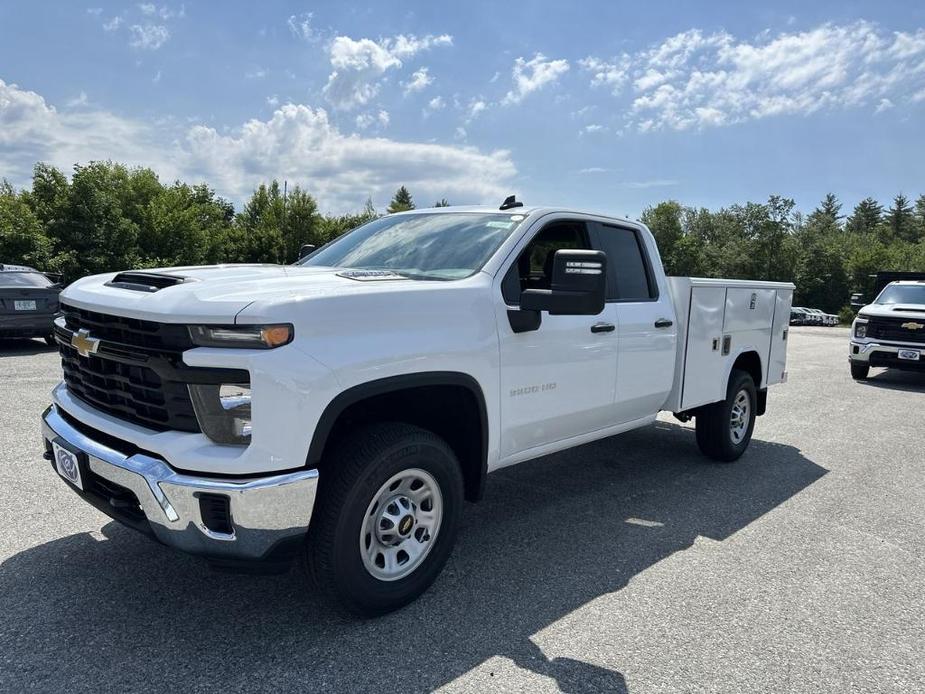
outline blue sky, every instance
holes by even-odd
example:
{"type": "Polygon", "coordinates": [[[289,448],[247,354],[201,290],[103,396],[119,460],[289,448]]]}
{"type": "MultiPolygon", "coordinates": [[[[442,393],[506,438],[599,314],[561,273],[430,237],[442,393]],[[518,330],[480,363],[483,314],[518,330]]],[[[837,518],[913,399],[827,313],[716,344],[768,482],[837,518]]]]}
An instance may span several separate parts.
{"type": "Polygon", "coordinates": [[[0,177],[26,185],[33,162],[44,159],[69,170],[74,163],[106,158],[153,167],[164,179],[204,180],[237,204],[260,182],[274,177],[300,184],[318,197],[324,211],[359,209],[368,195],[382,209],[399,183],[408,185],[420,206],[445,196],[453,203],[497,203],[511,191],[529,203],[568,205],[636,217],[646,205],[669,198],[713,208],[784,193],[808,212],[826,192],[835,191],[848,207],[869,194],[886,203],[898,191],[913,197],[925,190],[925,2],[691,2],[373,3],[363,6],[340,3],[264,2],[114,4],[91,2],[4,3],[0,8],[0,177]]]}

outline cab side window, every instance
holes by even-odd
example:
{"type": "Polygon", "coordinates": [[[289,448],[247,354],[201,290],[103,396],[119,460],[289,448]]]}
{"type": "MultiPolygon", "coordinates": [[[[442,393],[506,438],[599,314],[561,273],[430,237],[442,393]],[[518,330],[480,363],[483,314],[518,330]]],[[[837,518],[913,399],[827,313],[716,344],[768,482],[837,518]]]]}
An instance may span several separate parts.
{"type": "Polygon", "coordinates": [[[585,223],[576,221],[557,221],[549,224],[537,233],[510,268],[502,281],[502,294],[507,304],[518,304],[521,292],[526,289],[550,289],[555,251],[562,249],[591,249],[588,233],[585,223]]]}
{"type": "Polygon", "coordinates": [[[658,290],[639,234],[633,229],[597,223],[593,223],[593,227],[595,246],[607,254],[607,301],[646,301],[658,298],[658,290]]]}

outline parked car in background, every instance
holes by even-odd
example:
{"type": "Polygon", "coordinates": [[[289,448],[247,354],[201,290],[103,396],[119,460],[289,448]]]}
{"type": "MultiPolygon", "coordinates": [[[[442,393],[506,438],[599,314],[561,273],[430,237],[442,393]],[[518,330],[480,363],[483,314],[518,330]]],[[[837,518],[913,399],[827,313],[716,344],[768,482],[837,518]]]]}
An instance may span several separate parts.
{"type": "Polygon", "coordinates": [[[853,322],[849,347],[849,360],[852,378],[864,381],[868,376],[870,367],[887,367],[904,370],[925,371],[925,287],[925,281],[894,281],[885,287],[872,304],[863,307],[853,322]]]}
{"type": "Polygon", "coordinates": [[[819,324],[827,326],[833,326],[838,324],[838,315],[830,314],[824,312],[820,309],[814,308],[810,308],[806,310],[819,318],[819,324]]]}
{"type": "Polygon", "coordinates": [[[0,264],[0,338],[44,338],[49,345],[54,345],[54,318],[59,309],[58,296],[62,287],[46,275],[30,267],[19,265],[0,264]]]}
{"type": "Polygon", "coordinates": [[[805,308],[798,307],[794,307],[791,309],[790,320],[790,325],[807,325],[812,323],[813,319],[809,313],[805,308]]]}
{"type": "Polygon", "coordinates": [[[809,309],[805,307],[793,307],[790,311],[797,311],[801,313],[803,318],[801,325],[821,325],[822,321],[820,316],[809,309]]]}

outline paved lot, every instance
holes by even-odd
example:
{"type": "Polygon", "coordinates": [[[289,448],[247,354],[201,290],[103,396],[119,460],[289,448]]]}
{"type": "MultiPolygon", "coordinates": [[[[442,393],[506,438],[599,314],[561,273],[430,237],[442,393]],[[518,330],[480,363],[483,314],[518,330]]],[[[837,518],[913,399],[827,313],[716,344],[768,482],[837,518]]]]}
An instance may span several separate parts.
{"type": "Polygon", "coordinates": [[[55,354],[39,342],[0,342],[0,689],[11,692],[170,689],[189,691],[421,691],[444,687],[447,691],[782,692],[918,692],[925,684],[925,377],[877,372],[866,385],[851,382],[846,362],[846,329],[796,328],[790,346],[790,383],[772,390],[769,414],[759,420],[751,450],[735,465],[705,463],[696,452],[692,431],[667,417],[652,427],[494,474],[485,502],[467,507],[459,544],[443,576],[423,598],[401,612],[367,623],[342,617],[307,592],[297,571],[282,577],[246,577],[211,573],[204,564],[165,549],[108,520],[69,492],[39,455],[39,417],[59,372],[55,354]]]}

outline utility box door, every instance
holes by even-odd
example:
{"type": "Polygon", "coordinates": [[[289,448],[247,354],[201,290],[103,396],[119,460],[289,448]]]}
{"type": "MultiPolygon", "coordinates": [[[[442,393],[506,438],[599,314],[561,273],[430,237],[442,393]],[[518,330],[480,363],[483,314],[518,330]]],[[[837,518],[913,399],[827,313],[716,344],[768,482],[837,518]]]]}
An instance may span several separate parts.
{"type": "Polygon", "coordinates": [[[721,286],[692,286],[691,293],[689,315],[687,327],[685,362],[681,409],[686,410],[700,405],[718,401],[725,397],[724,360],[722,353],[722,341],[727,289],[721,286]]]}
{"type": "Polygon", "coordinates": [[[743,348],[752,349],[758,353],[763,367],[763,379],[767,381],[768,357],[772,325],[776,304],[776,290],[763,288],[731,287],[727,289],[724,331],[730,341],[729,350],[730,354],[738,354],[743,348]]]}
{"type": "Polygon", "coordinates": [[[770,352],[768,372],[766,376],[768,386],[783,382],[785,378],[790,314],[793,294],[792,290],[779,289],[776,293],[776,304],[770,346],[770,352]]]}

